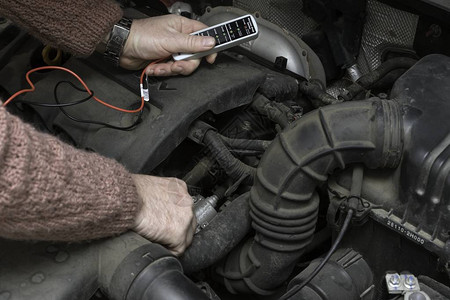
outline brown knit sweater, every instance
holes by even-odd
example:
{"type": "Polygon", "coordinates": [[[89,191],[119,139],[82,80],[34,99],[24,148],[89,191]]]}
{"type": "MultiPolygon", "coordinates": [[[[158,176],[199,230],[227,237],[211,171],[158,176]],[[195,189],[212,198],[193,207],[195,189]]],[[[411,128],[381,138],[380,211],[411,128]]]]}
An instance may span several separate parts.
{"type": "Polygon", "coordinates": [[[122,11],[118,5],[110,0],[4,0],[0,0],[0,14],[8,18],[28,31],[46,44],[62,49],[76,55],[86,56],[91,54],[95,49],[96,45],[105,37],[112,27],[122,16],[122,11]]]}
{"type": "Polygon", "coordinates": [[[136,189],[129,174],[122,166],[110,159],[71,147],[52,136],[40,133],[0,107],[0,236],[13,239],[25,239],[71,241],[104,237],[122,232],[131,227],[138,209],[136,189]]]}
{"type": "MultiPolygon", "coordinates": [[[[139,207],[137,192],[130,175],[121,165],[114,161],[95,154],[79,150],[63,143],[54,137],[38,132],[33,128],[7,112],[4,108],[0,108],[0,238],[65,241],[73,241],[99,238],[123,232],[132,226],[139,207]]],[[[87,55],[93,51],[96,45],[121,16],[121,9],[115,4],[106,0],[0,0],[0,14],[16,22],[47,43],[80,55],[87,55]]]]}

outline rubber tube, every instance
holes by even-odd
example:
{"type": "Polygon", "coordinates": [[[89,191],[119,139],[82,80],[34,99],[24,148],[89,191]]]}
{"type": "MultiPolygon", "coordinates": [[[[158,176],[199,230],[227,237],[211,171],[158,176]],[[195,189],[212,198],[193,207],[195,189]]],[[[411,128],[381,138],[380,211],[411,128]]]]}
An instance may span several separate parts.
{"type": "Polygon", "coordinates": [[[226,137],[222,135],[219,135],[222,140],[225,144],[227,146],[234,149],[251,150],[257,150],[262,152],[266,151],[268,147],[272,141],[264,140],[239,139],[234,139],[226,137]]]}
{"type": "Polygon", "coordinates": [[[230,177],[234,180],[241,180],[245,176],[247,176],[243,183],[249,184],[253,184],[254,175],[256,171],[255,168],[248,166],[232,155],[219,136],[215,131],[209,130],[204,136],[203,141],[210,151],[212,155],[218,163],[230,177]]]}
{"type": "Polygon", "coordinates": [[[341,102],[343,101],[341,100],[335,99],[333,96],[324,91],[323,91],[321,86],[313,82],[304,81],[299,83],[299,91],[303,94],[307,96],[310,100],[313,106],[317,108],[320,107],[341,102]]]}
{"type": "Polygon", "coordinates": [[[259,113],[266,116],[270,120],[284,128],[288,125],[290,120],[288,116],[290,109],[282,103],[278,103],[271,101],[262,94],[257,94],[254,98],[252,103],[252,107],[259,113]]]}
{"type": "Polygon", "coordinates": [[[182,180],[185,181],[188,186],[194,186],[196,185],[207,176],[211,169],[214,164],[214,163],[211,158],[207,157],[203,157],[194,167],[191,171],[184,176],[182,180]]]}
{"type": "Polygon", "coordinates": [[[234,249],[227,257],[221,269],[226,287],[233,293],[248,293],[269,294],[287,279],[295,264],[313,238],[319,206],[319,198],[315,192],[316,187],[327,180],[329,175],[336,169],[344,169],[350,163],[361,163],[370,168],[394,168],[398,166],[402,156],[403,146],[403,125],[399,106],[396,102],[371,99],[367,101],[351,102],[329,106],[313,111],[291,125],[275,139],[261,160],[250,195],[250,213],[256,234],[241,247],[234,249]]]}
{"type": "Polygon", "coordinates": [[[391,59],[383,63],[375,70],[363,76],[357,81],[345,89],[346,91],[338,97],[341,100],[349,101],[353,99],[360,93],[371,88],[371,87],[385,76],[392,71],[398,69],[408,69],[412,67],[417,61],[417,60],[409,58],[401,57],[399,58],[391,59]]]}
{"type": "Polygon", "coordinates": [[[180,259],[184,272],[188,274],[196,272],[212,265],[227,255],[247,234],[251,228],[251,223],[249,213],[249,194],[245,193],[233,201],[221,212],[214,218],[208,226],[195,235],[191,245],[185,252],[180,259]]]}

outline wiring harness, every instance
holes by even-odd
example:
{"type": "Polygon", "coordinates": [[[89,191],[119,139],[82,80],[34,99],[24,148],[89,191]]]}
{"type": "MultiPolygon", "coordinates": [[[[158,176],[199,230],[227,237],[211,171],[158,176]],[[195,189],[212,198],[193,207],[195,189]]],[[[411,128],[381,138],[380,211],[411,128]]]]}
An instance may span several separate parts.
{"type": "Polygon", "coordinates": [[[56,103],[41,103],[23,100],[18,100],[17,102],[36,106],[57,108],[68,118],[75,122],[93,124],[99,125],[118,130],[129,130],[135,128],[141,121],[145,102],[150,100],[148,92],[148,78],[145,71],[149,66],[165,60],[167,58],[164,58],[151,62],[147,67],[143,69],[140,78],[140,90],[141,92],[139,108],[135,109],[126,109],[115,106],[101,99],[94,95],[94,91],[90,89],[80,76],[71,70],[60,66],[44,66],[32,69],[27,72],[25,76],[26,80],[30,87],[27,89],[23,89],[15,93],[4,102],[2,106],[6,106],[12,101],[21,95],[35,91],[35,84],[30,80],[30,75],[36,72],[46,70],[57,70],[66,72],[70,74],[81,84],[82,88],[78,87],[73,83],[68,81],[61,81],[57,83],[53,91],[54,97],[56,103]],[[77,105],[85,102],[92,99],[109,108],[125,113],[138,113],[137,117],[133,124],[123,127],[115,126],[107,123],[94,120],[86,120],[75,117],[68,113],[64,108],[65,107],[77,105]],[[82,99],[66,103],[62,103],[58,95],[58,88],[64,83],[68,84],[75,89],[79,91],[85,91],[89,95],[82,99]]]}

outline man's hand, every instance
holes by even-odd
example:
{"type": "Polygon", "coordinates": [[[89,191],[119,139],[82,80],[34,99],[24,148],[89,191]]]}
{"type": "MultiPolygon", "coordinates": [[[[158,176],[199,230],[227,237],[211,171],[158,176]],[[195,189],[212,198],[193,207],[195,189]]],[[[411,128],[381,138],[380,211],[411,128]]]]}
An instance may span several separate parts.
{"type": "MultiPolygon", "coordinates": [[[[125,68],[130,69],[139,69],[145,67],[149,61],[166,57],[179,52],[190,53],[206,51],[214,47],[216,40],[212,37],[193,36],[188,34],[207,27],[203,23],[183,17],[174,15],[165,15],[163,16],[141,19],[137,19],[133,21],[129,36],[125,45],[123,53],[120,59],[120,65],[125,68]]],[[[193,72],[199,65],[200,59],[180,61],[171,61],[164,63],[158,63],[147,68],[146,72],[148,75],[165,76],[182,74],[187,75],[193,72]]],[[[212,54],[205,59],[210,63],[214,62],[216,55],[212,54]]]]}
{"type": "Polygon", "coordinates": [[[188,194],[186,184],[181,180],[174,178],[167,178],[144,175],[132,175],[139,196],[142,203],[141,209],[137,216],[133,230],[152,241],[159,243],[167,247],[170,251],[176,255],[180,255],[191,244],[196,225],[196,220],[194,216],[192,207],[193,203],[192,197],[188,194]]]}

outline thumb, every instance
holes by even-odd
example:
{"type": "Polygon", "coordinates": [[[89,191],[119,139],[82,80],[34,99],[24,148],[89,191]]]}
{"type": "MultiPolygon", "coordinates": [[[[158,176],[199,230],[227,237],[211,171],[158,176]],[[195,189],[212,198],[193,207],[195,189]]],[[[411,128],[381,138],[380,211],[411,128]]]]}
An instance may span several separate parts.
{"type": "Polygon", "coordinates": [[[208,36],[202,36],[190,35],[180,34],[178,38],[176,38],[176,43],[172,44],[174,48],[169,51],[175,53],[181,52],[188,53],[193,53],[205,51],[209,50],[215,46],[215,38],[208,36]]]}

